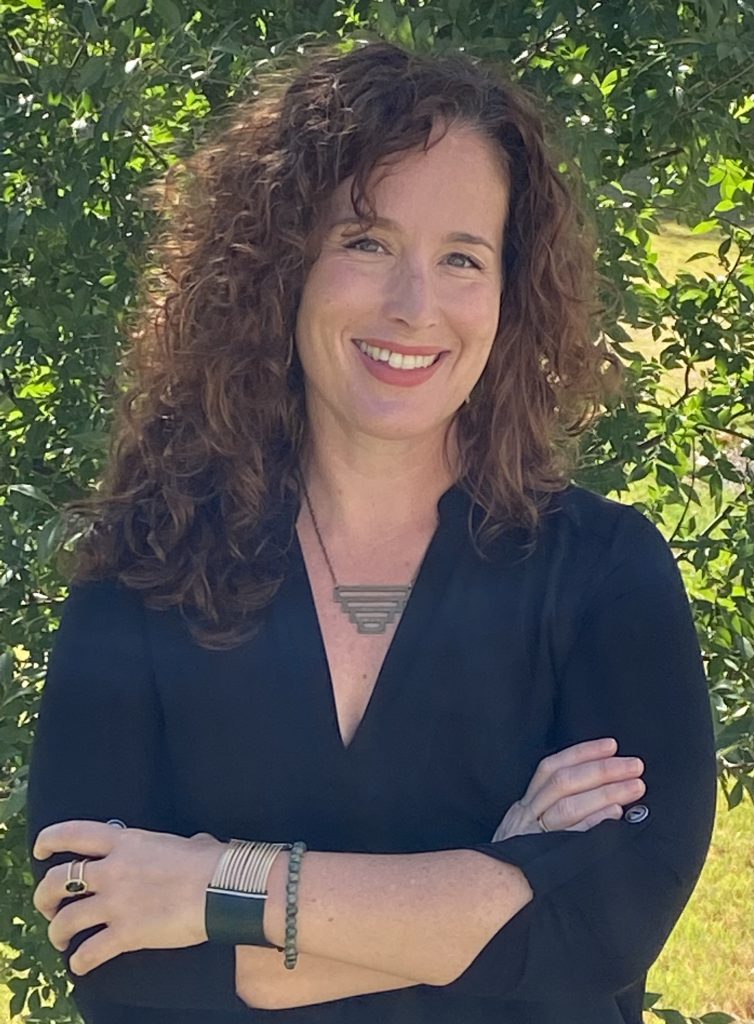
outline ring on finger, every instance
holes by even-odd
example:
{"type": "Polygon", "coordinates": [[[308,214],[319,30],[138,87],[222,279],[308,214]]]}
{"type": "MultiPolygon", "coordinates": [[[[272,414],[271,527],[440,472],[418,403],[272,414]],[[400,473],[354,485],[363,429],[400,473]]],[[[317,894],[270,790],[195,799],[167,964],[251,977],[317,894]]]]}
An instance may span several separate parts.
{"type": "Polygon", "coordinates": [[[544,816],[544,812],[540,815],[536,815],[536,820],[542,832],[547,833],[551,831],[546,825],[543,820],[544,816]]]}
{"type": "Polygon", "coordinates": [[[65,885],[65,891],[70,894],[79,895],[86,894],[89,890],[88,885],[84,877],[84,867],[90,861],[86,858],[81,860],[75,860],[68,863],[67,874],[67,879],[65,885]]]}

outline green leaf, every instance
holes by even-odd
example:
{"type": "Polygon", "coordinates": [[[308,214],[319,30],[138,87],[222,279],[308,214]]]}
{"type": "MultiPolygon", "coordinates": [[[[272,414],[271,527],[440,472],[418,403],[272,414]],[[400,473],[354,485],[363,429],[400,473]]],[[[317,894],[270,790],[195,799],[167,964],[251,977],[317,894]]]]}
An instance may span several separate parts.
{"type": "Polygon", "coordinates": [[[7,213],[6,232],[5,244],[8,249],[12,248],[19,237],[26,218],[26,212],[21,206],[9,208],[7,213]]]}
{"type": "Polygon", "coordinates": [[[103,78],[108,66],[108,60],[103,56],[93,56],[88,59],[78,76],[78,88],[83,91],[89,89],[103,78]]]}
{"type": "Polygon", "coordinates": [[[685,262],[689,263],[703,259],[714,258],[714,253],[706,251],[701,251],[693,254],[687,258],[685,262]]]}
{"type": "Polygon", "coordinates": [[[146,0],[117,0],[111,14],[112,18],[116,21],[124,20],[141,13],[146,5],[146,0]]]}
{"type": "MultiPolygon", "coordinates": [[[[26,799],[27,784],[24,782],[16,785],[12,788],[8,796],[0,800],[0,824],[6,825],[25,805],[26,799]]],[[[23,999],[20,1005],[23,1006],[23,999]]]]}
{"type": "Polygon", "coordinates": [[[395,34],[396,41],[407,48],[414,49],[414,39],[412,27],[410,19],[408,15],[404,15],[398,24],[395,34]]]}
{"type": "Polygon", "coordinates": [[[169,30],[176,30],[182,25],[183,19],[183,15],[174,0],[153,0],[153,8],[160,18],[169,30]]]}
{"type": "Polygon", "coordinates": [[[7,650],[0,653],[0,687],[7,687],[12,681],[15,658],[12,650],[7,650]]]}
{"type": "Polygon", "coordinates": [[[687,1018],[682,1015],[679,1011],[672,1009],[657,1009],[653,1008],[651,1011],[667,1024],[688,1024],[687,1018]]]}
{"type": "MultiPolygon", "coordinates": [[[[9,1011],[11,1018],[21,1014],[24,1006],[26,994],[24,990],[19,990],[14,993],[9,1004],[9,1011]]],[[[10,814],[7,819],[3,813],[3,805],[6,801],[0,804],[0,821],[9,820],[10,814]]]]}
{"type": "Polygon", "coordinates": [[[699,234],[708,232],[719,228],[718,220],[705,220],[696,224],[691,230],[691,234],[699,234]]]}
{"type": "Polygon", "coordinates": [[[726,723],[715,736],[715,746],[718,752],[723,752],[738,745],[741,740],[747,735],[750,728],[750,725],[747,714],[743,713],[737,717],[726,723]]]}
{"type": "Polygon", "coordinates": [[[102,115],[100,121],[103,130],[108,132],[108,134],[112,136],[120,126],[128,108],[128,100],[122,100],[113,107],[106,110],[102,115]]]}
{"type": "Polygon", "coordinates": [[[668,467],[659,462],[655,468],[655,472],[658,480],[662,485],[668,488],[672,491],[677,491],[679,482],[677,477],[668,467]]]}
{"type": "Polygon", "coordinates": [[[628,483],[632,483],[644,479],[650,474],[652,469],[651,464],[647,461],[637,464],[630,472],[627,478],[628,483]]]}
{"type": "Polygon", "coordinates": [[[50,506],[54,508],[56,507],[52,501],[41,491],[32,485],[24,484],[12,484],[8,486],[8,491],[22,494],[39,502],[50,506]]]}
{"type": "Polygon", "coordinates": [[[58,549],[65,534],[67,524],[65,518],[60,514],[56,514],[44,524],[39,533],[37,540],[37,559],[40,566],[49,564],[52,556],[58,549]]]}
{"type": "Polygon", "coordinates": [[[91,0],[87,0],[82,5],[82,16],[85,30],[93,39],[98,40],[103,36],[103,31],[98,21],[92,5],[91,0]]]}

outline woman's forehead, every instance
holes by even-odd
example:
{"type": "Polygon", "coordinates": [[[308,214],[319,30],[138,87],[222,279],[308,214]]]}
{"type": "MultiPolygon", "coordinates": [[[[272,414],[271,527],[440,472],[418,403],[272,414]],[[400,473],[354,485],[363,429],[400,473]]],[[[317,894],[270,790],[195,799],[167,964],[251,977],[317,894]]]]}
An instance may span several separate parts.
{"type": "MultiPolygon", "coordinates": [[[[504,221],[508,199],[507,175],[492,143],[480,135],[467,131],[462,138],[452,130],[428,150],[414,150],[394,156],[387,167],[379,165],[367,180],[367,193],[378,220],[369,223],[389,231],[426,226],[446,234],[481,236],[483,226],[488,234],[490,223],[504,221]]],[[[345,230],[358,229],[361,223],[353,203],[351,177],[340,183],[331,196],[325,217],[327,231],[341,227],[345,230]]]]}

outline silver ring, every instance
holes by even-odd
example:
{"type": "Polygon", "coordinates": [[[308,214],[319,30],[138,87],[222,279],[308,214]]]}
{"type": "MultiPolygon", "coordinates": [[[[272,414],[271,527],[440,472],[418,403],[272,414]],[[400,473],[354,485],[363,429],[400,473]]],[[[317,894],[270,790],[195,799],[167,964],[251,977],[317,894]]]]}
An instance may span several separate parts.
{"type": "Polygon", "coordinates": [[[84,876],[84,868],[88,861],[86,858],[82,860],[72,861],[68,863],[67,874],[67,879],[65,885],[65,891],[70,894],[79,895],[85,894],[88,890],[88,886],[84,876]],[[74,875],[74,869],[76,869],[76,873],[74,875]]]}
{"type": "Polygon", "coordinates": [[[127,826],[122,820],[113,818],[108,820],[106,824],[121,828],[126,830],[127,826]]]}
{"type": "Polygon", "coordinates": [[[536,820],[539,825],[542,832],[547,833],[551,832],[547,826],[546,826],[543,820],[543,815],[536,816],[536,820]]]}

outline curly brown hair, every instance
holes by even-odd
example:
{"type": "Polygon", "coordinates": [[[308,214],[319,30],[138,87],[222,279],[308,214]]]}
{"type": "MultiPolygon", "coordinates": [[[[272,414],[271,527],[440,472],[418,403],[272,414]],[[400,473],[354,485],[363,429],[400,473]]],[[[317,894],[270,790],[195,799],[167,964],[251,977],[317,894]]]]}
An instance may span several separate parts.
{"type": "Polygon", "coordinates": [[[495,143],[510,190],[503,256],[503,290],[499,327],[486,368],[456,420],[462,486],[485,511],[481,526],[472,537],[479,550],[511,524],[533,531],[551,493],[568,485],[575,458],[574,438],[591,424],[614,381],[617,362],[595,328],[594,236],[546,138],[542,112],[529,94],[495,68],[461,54],[419,55],[382,42],[362,45],[345,54],[316,46],[297,67],[269,74],[258,95],[237,104],[223,126],[147,191],[163,213],[123,361],[123,388],[116,406],[107,463],[98,491],[65,507],[78,531],[67,565],[74,582],[109,576],[144,592],[149,607],[197,611],[189,626],[196,641],[212,650],[235,646],[252,636],[282,580],[289,537],[280,542],[279,517],[290,500],[299,500],[297,470],[306,432],[303,376],[292,342],[302,288],[318,249],[318,230],[335,187],[352,175],[351,202],[366,226],[371,226],[370,174],[381,160],[426,145],[435,124],[469,126],[495,143]]]}

